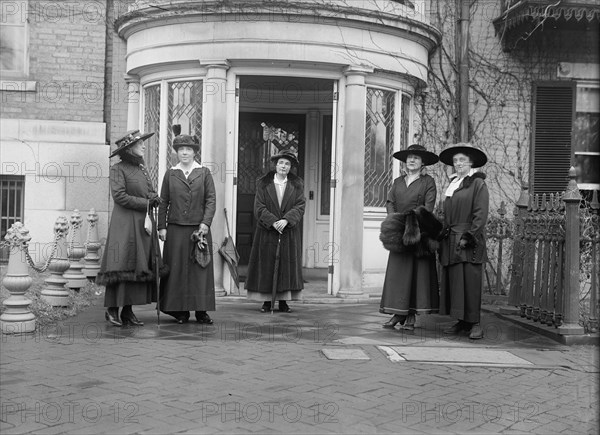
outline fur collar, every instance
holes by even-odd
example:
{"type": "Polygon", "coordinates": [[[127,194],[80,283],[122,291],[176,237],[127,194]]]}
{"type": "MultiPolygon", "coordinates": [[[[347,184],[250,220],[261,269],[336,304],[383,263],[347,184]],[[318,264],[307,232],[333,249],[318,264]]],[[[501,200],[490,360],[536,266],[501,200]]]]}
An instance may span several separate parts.
{"type": "Polygon", "coordinates": [[[119,154],[121,161],[135,166],[144,165],[144,161],[143,157],[139,156],[136,156],[128,152],[123,152],[119,154]]]}
{"type": "Polygon", "coordinates": [[[468,176],[464,179],[462,184],[462,188],[467,188],[472,184],[473,180],[478,178],[484,180],[486,179],[486,174],[482,172],[477,172],[472,175],[473,176],[468,176]]]}
{"type": "MultiPolygon", "coordinates": [[[[259,178],[260,184],[262,188],[266,188],[269,184],[273,183],[273,179],[275,175],[275,171],[271,171],[259,178]]],[[[294,188],[303,188],[303,182],[301,178],[297,176],[290,172],[288,175],[288,182],[291,183],[294,188]]]]}

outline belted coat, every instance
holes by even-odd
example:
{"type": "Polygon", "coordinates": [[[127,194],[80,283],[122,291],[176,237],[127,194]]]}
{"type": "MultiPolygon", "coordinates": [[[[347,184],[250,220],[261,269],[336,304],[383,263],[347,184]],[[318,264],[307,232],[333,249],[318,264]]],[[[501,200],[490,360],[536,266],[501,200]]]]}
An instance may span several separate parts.
{"type": "Polygon", "coordinates": [[[272,224],[281,219],[285,219],[289,222],[281,235],[280,248],[280,257],[277,292],[300,290],[303,288],[302,269],[302,229],[301,224],[305,209],[305,201],[303,180],[293,174],[288,174],[288,180],[280,207],[273,180],[276,173],[272,171],[257,180],[254,213],[257,223],[248,266],[248,274],[245,286],[250,291],[271,294],[275,262],[275,258],[279,235],[278,231],[273,228],[272,224]]]}

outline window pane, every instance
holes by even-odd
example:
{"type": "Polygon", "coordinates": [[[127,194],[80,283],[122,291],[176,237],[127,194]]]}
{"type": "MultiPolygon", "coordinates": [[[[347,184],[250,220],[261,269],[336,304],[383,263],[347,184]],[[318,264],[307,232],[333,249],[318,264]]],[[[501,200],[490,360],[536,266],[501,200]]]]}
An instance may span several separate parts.
{"type": "Polygon", "coordinates": [[[149,132],[154,132],[155,134],[147,140],[145,161],[154,187],[158,190],[158,172],[159,150],[160,122],[160,85],[154,85],[144,88],[144,133],[149,132]]]}
{"type": "Polygon", "coordinates": [[[323,147],[321,158],[321,177],[320,214],[327,217],[330,213],[330,191],[331,183],[330,181],[332,177],[331,173],[332,167],[331,162],[332,140],[332,115],[327,115],[323,117],[323,135],[322,139],[323,147]]]}
{"type": "MultiPolygon", "coordinates": [[[[171,147],[173,138],[172,126],[178,123],[181,127],[181,134],[192,135],[196,135],[201,142],[202,136],[202,116],[203,84],[202,80],[175,82],[169,84],[168,134],[168,143],[169,151],[173,151],[171,147]]],[[[177,164],[177,159],[174,153],[169,152],[167,155],[167,167],[177,164]]],[[[196,160],[201,161],[201,153],[196,154],[196,160]]]]}
{"type": "Polygon", "coordinates": [[[0,26],[0,69],[3,71],[9,71],[22,72],[24,69],[24,59],[25,37],[24,27],[0,26]]]}
{"type": "Polygon", "coordinates": [[[365,172],[364,207],[384,207],[387,195],[393,181],[392,162],[394,135],[395,93],[378,89],[367,88],[366,127],[365,150],[365,172]]]}

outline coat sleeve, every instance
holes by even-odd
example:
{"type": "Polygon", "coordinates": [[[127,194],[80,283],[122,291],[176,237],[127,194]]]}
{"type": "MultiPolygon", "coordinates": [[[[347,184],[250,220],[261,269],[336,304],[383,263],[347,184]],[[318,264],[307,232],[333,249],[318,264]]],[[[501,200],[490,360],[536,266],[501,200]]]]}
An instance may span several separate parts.
{"type": "Polygon", "coordinates": [[[125,208],[142,211],[147,210],[148,202],[148,198],[139,197],[130,195],[127,191],[127,175],[121,164],[116,164],[111,168],[110,177],[110,186],[113,199],[115,203],[125,208]]]}
{"type": "Polygon", "coordinates": [[[435,206],[436,199],[437,195],[437,191],[434,179],[430,176],[427,176],[426,179],[425,196],[424,201],[424,205],[429,212],[432,212],[435,206]]]}
{"type": "Polygon", "coordinates": [[[162,201],[161,202],[158,209],[158,230],[166,229],[167,225],[167,214],[170,203],[170,175],[171,173],[169,169],[164,175],[162,183],[160,196],[162,201]]]}
{"type": "Polygon", "coordinates": [[[216,211],[216,192],[213,178],[208,168],[204,181],[204,215],[201,223],[203,223],[210,227],[216,211]]]}
{"type": "Polygon", "coordinates": [[[257,185],[254,206],[254,213],[259,225],[266,229],[272,229],[272,225],[279,219],[272,213],[268,209],[266,202],[268,196],[264,187],[261,180],[257,180],[257,185]]]}
{"type": "Polygon", "coordinates": [[[295,193],[294,204],[290,210],[285,213],[283,218],[287,220],[291,228],[298,224],[302,218],[305,210],[305,204],[304,187],[302,183],[301,185],[295,188],[295,193]]]}

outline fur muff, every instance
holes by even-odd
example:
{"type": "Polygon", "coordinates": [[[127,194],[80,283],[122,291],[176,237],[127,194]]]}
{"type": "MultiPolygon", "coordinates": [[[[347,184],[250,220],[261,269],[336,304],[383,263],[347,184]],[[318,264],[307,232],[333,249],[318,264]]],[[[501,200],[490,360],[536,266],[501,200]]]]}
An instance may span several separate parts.
{"type": "Polygon", "coordinates": [[[417,257],[421,257],[434,254],[438,248],[437,238],[443,229],[442,223],[430,212],[424,206],[420,206],[406,213],[393,213],[387,216],[381,224],[380,240],[386,250],[401,253],[413,252],[417,257]]]}
{"type": "Polygon", "coordinates": [[[405,246],[412,246],[417,244],[421,241],[421,236],[420,227],[413,209],[405,214],[405,228],[402,240],[405,246]]]}

